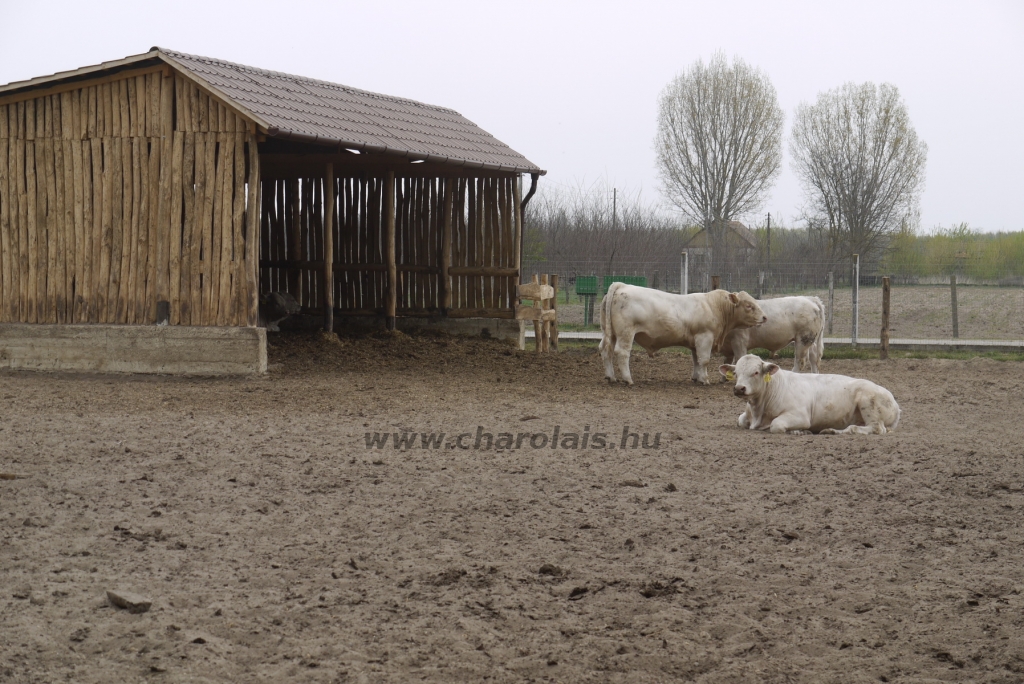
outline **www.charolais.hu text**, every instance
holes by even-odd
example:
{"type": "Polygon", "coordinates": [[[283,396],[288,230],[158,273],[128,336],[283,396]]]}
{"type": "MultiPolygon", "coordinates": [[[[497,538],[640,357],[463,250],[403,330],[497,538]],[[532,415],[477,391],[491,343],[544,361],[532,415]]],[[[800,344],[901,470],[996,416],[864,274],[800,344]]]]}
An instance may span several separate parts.
{"type": "Polygon", "coordinates": [[[529,432],[498,432],[485,430],[481,425],[473,432],[452,433],[405,430],[398,432],[365,432],[365,444],[367,449],[447,449],[480,450],[557,449],[571,450],[594,449],[659,449],[661,433],[632,431],[629,426],[623,426],[621,433],[591,431],[589,424],[581,431],[566,431],[557,425],[549,431],[529,432]]]}

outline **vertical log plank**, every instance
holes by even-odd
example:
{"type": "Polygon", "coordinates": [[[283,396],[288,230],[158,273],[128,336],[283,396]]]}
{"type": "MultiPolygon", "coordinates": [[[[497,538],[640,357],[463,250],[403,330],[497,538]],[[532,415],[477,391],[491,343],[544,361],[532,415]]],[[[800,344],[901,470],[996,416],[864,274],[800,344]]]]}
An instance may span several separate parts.
{"type": "MultiPolygon", "coordinates": [[[[38,304],[40,295],[38,291],[39,269],[37,223],[38,219],[37,208],[36,158],[36,147],[33,136],[33,141],[25,141],[25,189],[27,216],[28,289],[28,297],[24,300],[28,308],[28,315],[25,322],[33,323],[40,322],[38,304]]],[[[26,120],[26,129],[32,128],[34,137],[34,121],[26,120]]]]}
{"type": "Polygon", "coordinates": [[[101,186],[101,203],[98,263],[99,267],[96,283],[98,322],[103,323],[109,323],[109,292],[111,257],[113,233],[113,171],[114,165],[113,138],[105,138],[101,141],[102,159],[102,167],[100,172],[101,186]]]}
{"type": "Polygon", "coordinates": [[[244,235],[245,227],[245,209],[247,200],[245,166],[245,153],[246,133],[237,130],[234,134],[234,168],[232,230],[232,269],[230,325],[235,326],[246,325],[246,317],[247,292],[244,235]]]}
{"type": "Polygon", "coordinates": [[[248,151],[248,192],[246,222],[245,261],[246,296],[245,324],[250,327],[255,327],[258,323],[258,306],[259,292],[258,273],[261,215],[260,179],[258,146],[255,137],[251,135],[247,139],[248,151]]]}
{"type": "Polygon", "coordinates": [[[386,305],[385,310],[387,330],[395,330],[396,324],[397,296],[397,270],[395,246],[395,231],[396,227],[395,206],[395,175],[393,171],[389,171],[387,177],[383,210],[385,214],[385,256],[387,269],[386,305]]]}
{"type": "Polygon", "coordinates": [[[12,269],[11,210],[15,201],[10,180],[10,172],[13,168],[10,163],[10,140],[7,134],[7,107],[0,107],[3,111],[0,133],[4,137],[0,137],[0,270],[0,321],[13,323],[12,305],[15,295],[12,288],[12,269]]]}
{"type": "Polygon", "coordinates": [[[454,195],[454,186],[457,181],[451,178],[447,178],[443,180],[444,196],[444,203],[442,233],[440,286],[441,290],[440,304],[443,316],[447,316],[448,310],[452,309],[452,281],[449,271],[451,264],[452,234],[454,195]]]}
{"type": "MultiPolygon", "coordinates": [[[[170,200],[169,222],[167,228],[169,233],[168,246],[169,273],[168,290],[168,300],[170,304],[170,324],[177,325],[181,323],[181,271],[182,249],[182,205],[184,189],[183,173],[184,135],[181,131],[172,131],[166,134],[171,137],[172,150],[171,155],[170,200]]],[[[173,79],[165,79],[164,84],[173,83],[173,79]]]]}
{"type": "MultiPolygon", "coordinates": [[[[40,189],[45,199],[45,208],[43,212],[43,224],[45,228],[41,258],[45,259],[45,282],[44,319],[46,323],[53,324],[57,323],[58,267],[58,249],[57,220],[59,214],[56,196],[56,178],[54,140],[52,136],[52,130],[48,130],[49,135],[43,139],[36,149],[42,151],[41,167],[43,171],[44,187],[40,189]]],[[[45,111],[52,124],[51,98],[46,98],[47,102],[45,111]]]]}
{"type": "Polygon", "coordinates": [[[195,134],[187,131],[183,136],[182,186],[183,218],[180,252],[180,262],[179,295],[180,302],[179,323],[183,325],[192,325],[193,296],[192,287],[192,269],[198,262],[193,250],[195,236],[196,208],[196,192],[194,187],[196,160],[195,134]]]}
{"type": "Polygon", "coordinates": [[[106,323],[123,323],[120,312],[124,309],[121,300],[121,266],[125,241],[124,234],[124,198],[125,194],[124,171],[124,139],[120,137],[113,137],[110,142],[107,172],[105,175],[111,176],[111,180],[113,191],[111,200],[112,204],[110,271],[108,285],[108,309],[106,323]]]}
{"type": "Polygon", "coordinates": [[[324,290],[323,300],[324,314],[324,331],[333,332],[334,297],[334,243],[335,181],[333,164],[327,163],[325,173],[325,209],[323,249],[324,253],[324,268],[323,272],[324,290]]]}
{"type": "Polygon", "coordinates": [[[129,138],[131,159],[131,198],[132,203],[130,229],[130,240],[125,249],[128,256],[128,270],[122,277],[122,286],[125,292],[125,321],[131,324],[138,322],[139,308],[139,278],[142,271],[142,250],[140,249],[146,225],[145,212],[145,185],[144,173],[148,176],[148,159],[142,154],[147,144],[145,139],[140,137],[129,138]]]}

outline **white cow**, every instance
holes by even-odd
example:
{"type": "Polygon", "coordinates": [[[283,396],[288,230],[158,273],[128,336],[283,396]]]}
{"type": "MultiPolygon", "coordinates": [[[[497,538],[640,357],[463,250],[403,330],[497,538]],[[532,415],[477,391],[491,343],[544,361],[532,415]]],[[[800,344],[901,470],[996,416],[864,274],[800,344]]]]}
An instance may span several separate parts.
{"type": "Polygon", "coordinates": [[[729,380],[735,379],[734,395],[747,398],[746,410],[739,416],[738,423],[741,428],[768,430],[773,433],[870,434],[883,434],[896,428],[900,419],[901,411],[892,394],[884,388],[867,380],[832,374],[810,375],[782,370],[777,364],[764,362],[757,356],[747,354],[734,365],[722,364],[719,371],[729,380]]]}
{"type": "Polygon", "coordinates": [[[692,380],[709,385],[706,367],[713,350],[719,348],[724,337],[735,328],[759,325],[766,319],[756,300],[745,292],[733,293],[721,290],[704,293],[680,295],[622,283],[612,283],[601,305],[601,323],[603,335],[599,348],[604,361],[606,378],[611,382],[616,381],[615,368],[629,385],[633,384],[629,367],[629,358],[634,340],[652,356],[657,350],[671,346],[683,346],[690,349],[693,360],[692,380]]]}
{"type": "Polygon", "coordinates": [[[811,296],[792,296],[760,300],[759,305],[769,320],[764,324],[753,328],[737,329],[727,335],[722,349],[726,364],[730,363],[746,354],[750,349],[765,348],[774,354],[792,341],[795,347],[793,372],[807,371],[818,373],[818,365],[824,350],[823,333],[825,318],[825,308],[820,298],[811,296]]]}

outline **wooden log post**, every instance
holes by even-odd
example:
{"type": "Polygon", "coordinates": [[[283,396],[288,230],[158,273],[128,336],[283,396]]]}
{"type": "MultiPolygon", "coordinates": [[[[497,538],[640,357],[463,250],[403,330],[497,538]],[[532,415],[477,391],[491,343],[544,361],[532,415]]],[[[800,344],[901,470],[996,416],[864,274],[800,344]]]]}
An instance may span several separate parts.
{"type": "Polygon", "coordinates": [[[444,179],[444,210],[442,229],[441,264],[440,286],[441,290],[441,310],[442,316],[447,316],[448,311],[452,308],[452,278],[449,272],[451,263],[454,193],[456,180],[452,179],[444,179]]]}
{"type": "Polygon", "coordinates": [[[324,331],[333,333],[334,323],[333,317],[334,307],[334,219],[335,197],[335,181],[333,163],[328,163],[325,170],[323,243],[324,247],[323,285],[324,331]]]}
{"type": "Polygon", "coordinates": [[[388,171],[385,192],[385,256],[387,268],[386,307],[386,326],[388,331],[394,331],[396,327],[398,286],[396,256],[396,218],[395,195],[395,176],[394,171],[388,171]]]}
{"type": "MultiPolygon", "coordinates": [[[[295,263],[303,259],[301,238],[300,189],[299,179],[291,179],[288,185],[289,214],[288,219],[288,260],[295,263]]],[[[288,290],[300,305],[304,302],[300,290],[300,271],[296,268],[289,268],[287,272],[288,290]]]]}
{"type": "Polygon", "coordinates": [[[890,326],[890,277],[884,275],[882,289],[882,325],[880,337],[880,359],[884,360],[888,359],[890,326]]]}
{"type": "Polygon", "coordinates": [[[950,276],[951,304],[952,316],[953,338],[958,340],[959,336],[958,315],[957,277],[955,273],[950,276]]]}
{"type": "Polygon", "coordinates": [[[720,275],[711,275],[711,290],[716,290],[720,289],[721,278],[720,275]]]}
{"type": "Polygon", "coordinates": [[[550,276],[550,283],[553,289],[554,293],[552,300],[552,310],[555,310],[555,317],[550,323],[550,335],[551,349],[556,352],[558,351],[558,334],[557,313],[558,287],[559,277],[557,273],[550,276]]]}
{"type": "MultiPolygon", "coordinates": [[[[543,296],[535,301],[537,307],[541,312],[541,318],[534,318],[534,334],[537,338],[537,353],[548,350],[548,331],[550,330],[547,320],[544,319],[544,312],[548,307],[543,296]]],[[[548,285],[548,274],[540,275],[540,281],[538,281],[538,276],[534,274],[534,282],[543,285],[548,285]]]]}
{"type": "MultiPolygon", "coordinates": [[[[543,351],[543,344],[545,328],[541,318],[534,318],[535,344],[535,350],[538,355],[543,351]]],[[[541,285],[538,274],[532,274],[531,283],[538,286],[541,285]]],[[[540,303],[535,300],[534,301],[535,306],[540,303]]]]}

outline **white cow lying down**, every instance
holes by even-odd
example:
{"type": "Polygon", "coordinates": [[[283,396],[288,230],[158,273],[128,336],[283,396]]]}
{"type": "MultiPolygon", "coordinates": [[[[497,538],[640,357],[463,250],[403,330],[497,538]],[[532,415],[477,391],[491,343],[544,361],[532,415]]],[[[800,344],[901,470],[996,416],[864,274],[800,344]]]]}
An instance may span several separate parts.
{"type": "Polygon", "coordinates": [[[719,348],[725,335],[737,328],[759,325],[766,319],[757,302],[746,292],[733,293],[722,290],[682,295],[620,283],[612,283],[601,305],[601,324],[603,335],[599,349],[605,364],[605,376],[614,383],[616,366],[624,381],[633,385],[628,361],[634,340],[652,356],[657,350],[672,346],[683,346],[690,349],[693,360],[692,380],[709,385],[706,367],[713,350],[719,348]]]}
{"type": "Polygon", "coordinates": [[[746,410],[739,416],[738,425],[743,428],[769,430],[773,433],[793,432],[799,434],[815,433],[830,434],[884,434],[898,425],[901,411],[892,394],[884,388],[867,380],[832,374],[808,375],[782,370],[777,364],[764,362],[757,356],[748,354],[739,359],[736,365],[722,364],[719,371],[729,380],[735,379],[734,395],[747,398],[746,410]]]}
{"type": "Polygon", "coordinates": [[[764,348],[775,353],[792,342],[795,347],[793,371],[818,373],[818,364],[823,354],[823,331],[825,323],[825,308],[820,298],[812,296],[792,296],[760,300],[758,303],[768,320],[762,325],[753,328],[737,329],[726,336],[722,349],[727,364],[747,354],[749,349],[764,348]]]}

